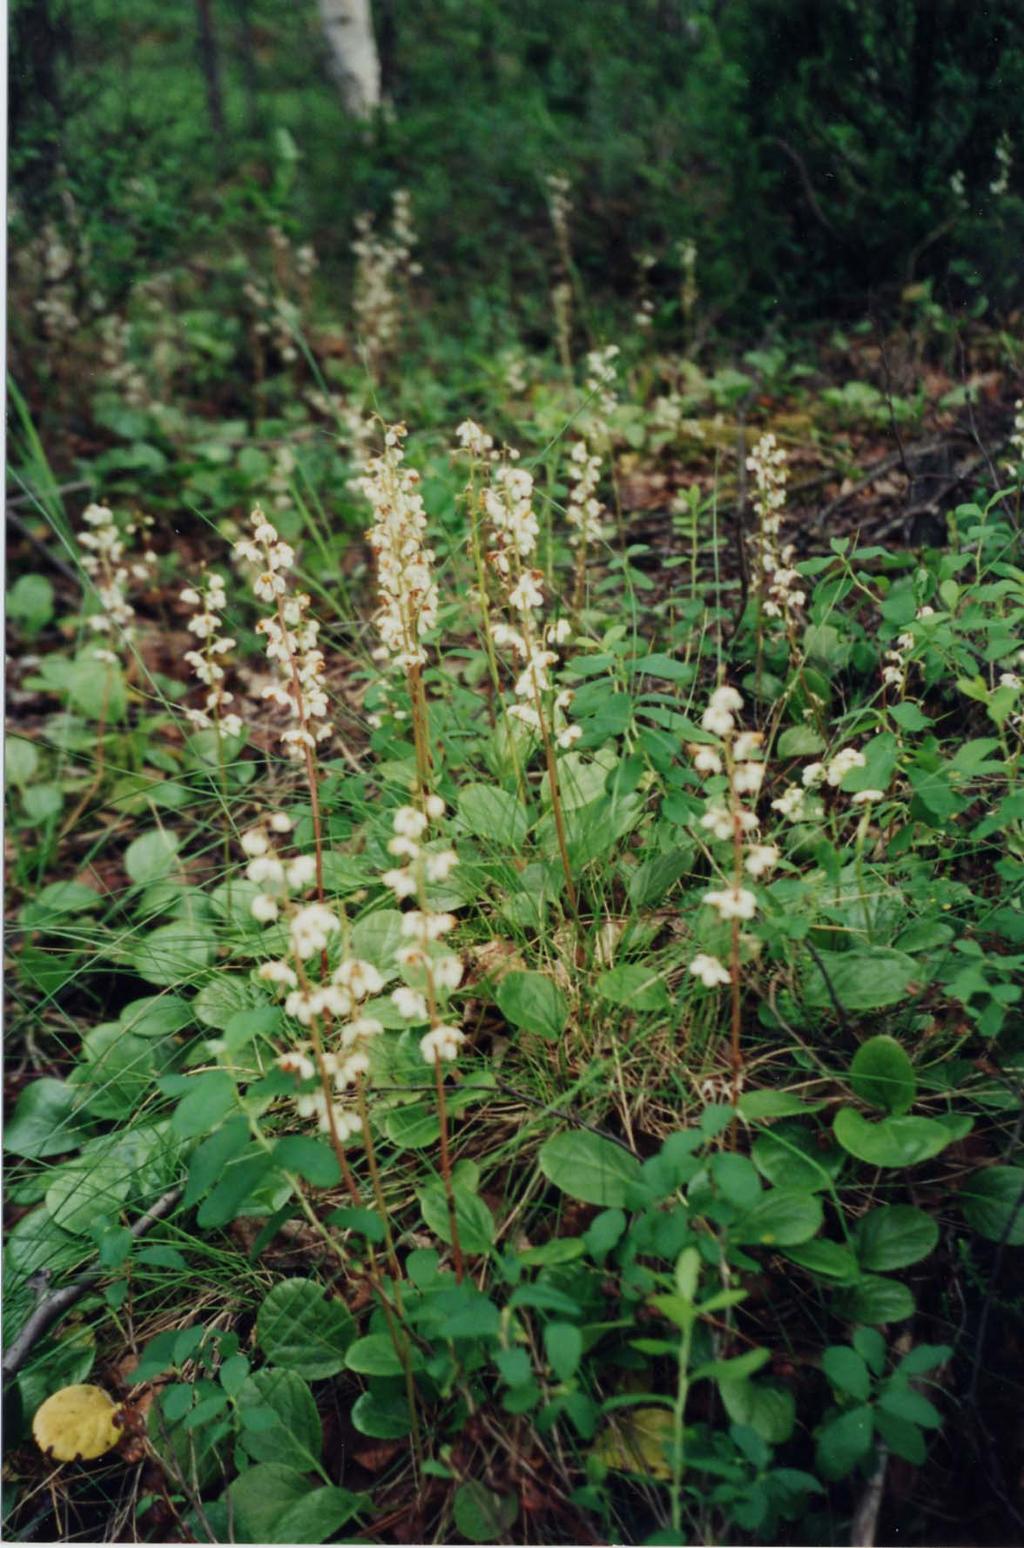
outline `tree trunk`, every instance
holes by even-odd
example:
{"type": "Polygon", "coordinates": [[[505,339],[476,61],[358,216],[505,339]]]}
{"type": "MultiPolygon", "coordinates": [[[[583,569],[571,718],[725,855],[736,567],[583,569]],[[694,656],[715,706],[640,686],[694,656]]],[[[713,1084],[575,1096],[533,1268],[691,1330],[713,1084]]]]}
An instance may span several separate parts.
{"type": "Polygon", "coordinates": [[[380,65],[373,29],[369,0],[317,0],[330,58],[331,71],[339,87],[346,110],[354,117],[368,118],[380,103],[380,65]]]}
{"type": "Polygon", "coordinates": [[[211,122],[219,147],[223,150],[225,127],[219,56],[211,11],[211,0],[196,0],[198,28],[198,51],[200,65],[205,79],[207,99],[211,122]]]}

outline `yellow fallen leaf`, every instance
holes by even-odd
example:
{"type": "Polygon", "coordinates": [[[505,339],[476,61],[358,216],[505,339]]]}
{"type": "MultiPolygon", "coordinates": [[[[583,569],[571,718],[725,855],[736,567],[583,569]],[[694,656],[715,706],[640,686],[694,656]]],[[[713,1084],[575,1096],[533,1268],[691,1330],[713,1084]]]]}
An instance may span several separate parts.
{"type": "Polygon", "coordinates": [[[609,1468],[664,1479],[671,1478],[671,1470],[665,1451],[673,1441],[673,1415],[666,1407],[635,1407],[625,1412],[599,1436],[591,1453],[609,1468]]]}
{"type": "Polygon", "coordinates": [[[116,1405],[103,1389],[88,1383],[66,1386],[50,1396],[37,1410],[32,1423],[33,1436],[41,1449],[59,1461],[91,1460],[102,1456],[116,1445],[121,1435],[121,1429],[115,1421],[116,1405]]]}

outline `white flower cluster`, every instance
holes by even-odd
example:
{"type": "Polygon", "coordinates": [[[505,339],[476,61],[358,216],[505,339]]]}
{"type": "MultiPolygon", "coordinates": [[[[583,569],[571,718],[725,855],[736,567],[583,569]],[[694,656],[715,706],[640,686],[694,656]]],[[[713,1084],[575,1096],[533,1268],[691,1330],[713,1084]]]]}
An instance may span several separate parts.
{"type": "Polygon", "coordinates": [[[224,735],[231,737],[239,735],[243,728],[241,718],[234,712],[224,712],[224,707],[233,701],[233,695],[222,687],[226,671],[216,658],[225,655],[237,644],[234,638],[222,633],[222,616],[227,604],[225,582],[217,572],[205,572],[198,588],[188,587],[179,594],[181,602],[197,609],[188,622],[189,631],[196,636],[201,648],[185,652],[184,658],[208,690],[204,708],[185,709],[185,716],[196,729],[207,729],[215,724],[224,735]]]}
{"type": "MultiPolygon", "coordinates": [[[[858,748],[843,748],[827,761],[816,761],[806,765],[802,771],[800,783],[789,784],[781,795],[771,802],[771,807],[789,821],[795,823],[805,821],[819,813],[808,805],[808,798],[814,791],[826,787],[838,789],[845,777],[854,769],[866,766],[866,757],[858,748]]],[[[884,799],[884,792],[876,789],[865,789],[850,796],[853,805],[868,805],[884,799]]]]}
{"type": "Polygon", "coordinates": [[[446,881],[459,860],[452,848],[428,851],[422,844],[430,822],[443,816],[444,804],[437,795],[427,795],[423,811],[410,806],[400,807],[394,814],[389,852],[402,863],[383,873],[382,879],[400,901],[417,898],[422,907],[406,910],[402,916],[402,933],[406,942],[396,956],[411,982],[393,991],[391,998],[401,1016],[412,1023],[429,1022],[429,1030],[420,1040],[421,1055],[429,1065],[456,1059],[466,1036],[450,1019],[442,1021],[438,1005],[462,982],[461,959],[441,943],[457,922],[451,913],[431,912],[425,906],[425,885],[446,881]]]}
{"type": "MultiPolygon", "coordinates": [[[[78,534],[82,566],[91,581],[101,609],[88,616],[87,623],[95,633],[109,636],[112,645],[116,636],[124,643],[130,639],[136,611],[129,600],[130,581],[142,582],[148,579],[157,556],[148,549],[139,559],[127,558],[128,543],[146,522],[145,518],[139,523],[131,521],[119,525],[108,507],[91,503],[83,513],[84,530],[78,534]]],[[[104,647],[95,652],[97,659],[111,662],[117,658],[112,649],[104,647]]]]}
{"type": "Polygon", "coordinates": [[[282,444],[275,449],[273,467],[267,479],[267,487],[272,492],[274,508],[278,511],[286,511],[292,508],[293,503],[290,488],[297,464],[294,450],[289,444],[282,444]]]}
{"type": "Polygon", "coordinates": [[[356,259],[353,307],[359,332],[371,361],[375,363],[392,347],[398,334],[402,283],[420,272],[420,266],[411,260],[415,237],[408,191],[400,188],[393,193],[391,227],[387,234],[376,232],[372,215],[364,211],[356,219],[356,235],[351,246],[356,259]]]}
{"type": "Polygon", "coordinates": [[[294,553],[257,505],[250,518],[252,538],[242,537],[233,547],[233,557],[239,562],[259,567],[252,588],[259,599],[274,604],[275,612],[259,620],[255,629],[266,637],[266,655],[276,668],[277,681],[263,689],[263,697],[289,711],[295,723],[282,732],[281,739],[290,758],[303,759],[332,734],[327,696],[323,684],[325,661],[318,644],[319,624],[309,615],[310,601],[309,595],[290,591],[288,574],[294,563],[294,553]]]}
{"type": "Polygon", "coordinates": [[[572,186],[571,181],[566,174],[557,172],[546,175],[547,202],[549,215],[560,249],[567,248],[569,240],[569,218],[573,207],[571,198],[572,186]]]}
{"type": "Polygon", "coordinates": [[[376,556],[379,607],[374,617],[382,642],[381,654],[407,669],[423,665],[427,658],[422,642],[437,623],[438,594],[433,572],[434,554],[424,541],[427,519],[419,489],[419,473],[404,464],[405,425],[397,424],[386,430],[384,454],[371,459],[367,471],[358,483],[373,509],[373,523],[367,539],[376,556]]]}
{"type": "Polygon", "coordinates": [[[99,360],[101,371],[108,386],[116,391],[127,405],[134,407],[149,407],[151,395],[145,375],[131,356],[132,328],[127,319],[117,313],[108,313],[100,319],[98,324],[99,360]]]}
{"type": "Polygon", "coordinates": [[[1005,464],[1013,477],[1024,479],[1024,399],[1019,399],[1014,403],[1015,413],[1013,428],[1009,443],[1014,455],[1013,460],[1005,464]]]}
{"type": "MultiPolygon", "coordinates": [[[[331,1023],[331,1035],[339,1046],[322,1050],[322,1070],[333,1090],[330,1102],[323,1084],[311,1085],[320,1075],[308,1043],[300,1043],[277,1058],[278,1067],[296,1076],[307,1088],[295,1098],[299,1117],[315,1117],[322,1132],[333,1132],[342,1144],[363,1132],[362,1118],[351,1098],[352,1091],[371,1074],[371,1042],[384,1031],[382,1022],[364,1012],[361,1001],[381,990],[384,982],[373,964],[348,957],[334,971],[330,983],[317,990],[292,989],[286,997],[284,1011],[308,1026],[315,1020],[331,1023]]],[[[280,983],[286,980],[261,970],[261,974],[267,981],[280,983]]],[[[287,968],[287,964],[265,963],[263,968],[287,968]]]]}
{"type": "Polygon", "coordinates": [[[650,275],[657,262],[656,256],[648,251],[639,255],[637,261],[641,277],[641,295],[633,316],[634,325],[644,332],[649,332],[653,325],[655,309],[655,304],[649,289],[650,275]]]}
{"type": "Polygon", "coordinates": [[[1008,192],[1013,156],[1013,143],[1009,131],[1004,131],[1000,136],[995,148],[996,174],[990,185],[990,192],[999,199],[1008,192]]]}
{"type": "Polygon", "coordinates": [[[560,358],[568,371],[571,370],[573,319],[573,293],[571,283],[563,278],[554,284],[551,291],[551,299],[555,320],[555,331],[560,358]]]}
{"type": "MultiPolygon", "coordinates": [[[[513,690],[516,702],[509,707],[508,714],[536,731],[542,729],[538,699],[552,687],[548,670],[558,662],[558,654],[550,646],[561,644],[571,631],[567,619],[544,628],[536,615],[545,603],[542,571],[526,567],[535,554],[539,525],[533,509],[533,477],[526,469],[505,463],[494,467],[491,483],[483,496],[491,543],[486,561],[499,578],[502,603],[514,621],[498,622],[491,633],[496,647],[510,650],[518,661],[513,690]]],[[[578,725],[565,725],[557,734],[558,744],[565,749],[583,734],[578,725]]],[[[555,713],[563,715],[574,697],[571,690],[561,690],[554,698],[555,713]]]]}
{"type": "Polygon", "coordinates": [[[613,344],[588,352],[584,365],[584,390],[587,397],[585,420],[589,439],[593,442],[606,443],[610,436],[610,420],[617,406],[617,369],[615,363],[620,352],[619,347],[613,344]]]}
{"type": "Polygon", "coordinates": [[[502,350],[497,361],[502,383],[507,393],[513,397],[523,397],[528,390],[527,361],[525,355],[519,346],[513,345],[502,350]]]}
{"type": "MultiPolygon", "coordinates": [[[[754,806],[764,778],[765,766],[760,760],[761,733],[739,731],[735,717],[743,707],[742,697],[735,688],[724,684],[713,691],[701,720],[702,728],[718,738],[719,748],[705,744],[690,748],[696,770],[707,777],[726,776],[725,793],[710,795],[699,825],[716,841],[733,845],[733,879],[731,885],[705,893],[703,902],[714,909],[722,920],[739,922],[753,920],[757,907],[756,895],[739,881],[740,868],[756,880],[769,873],[780,860],[777,847],[757,841],[759,823],[755,810],[743,804],[746,797],[754,806]]],[[[699,952],[689,964],[689,970],[708,987],[730,982],[729,972],[717,958],[699,952]]]]}
{"type": "Polygon", "coordinates": [[[565,515],[567,523],[572,530],[570,541],[573,546],[587,546],[590,542],[600,542],[606,534],[601,519],[603,508],[596,495],[600,477],[602,461],[600,455],[591,452],[584,439],[574,441],[569,454],[571,481],[565,515]]]}
{"type": "MultiPolygon", "coordinates": [[[[902,694],[905,686],[908,667],[908,657],[917,642],[913,631],[906,630],[897,635],[895,646],[884,653],[885,664],[882,669],[881,677],[884,686],[896,688],[898,694],[902,694]]],[[[934,609],[926,605],[917,610],[916,619],[923,619],[934,616],[934,609]]]]}
{"type": "Polygon", "coordinates": [[[678,242],[677,246],[682,272],[682,280],[680,290],[680,302],[684,318],[688,321],[691,317],[699,297],[699,291],[696,278],[697,246],[693,239],[683,239],[678,242]]]}
{"type": "Polygon", "coordinates": [[[460,449],[468,452],[471,457],[483,461],[495,460],[496,454],[494,447],[494,438],[474,421],[467,418],[457,426],[455,434],[460,449]]]}
{"type": "Polygon", "coordinates": [[[34,301],[34,308],[42,324],[47,337],[56,342],[66,342],[81,324],[76,311],[72,278],[75,267],[75,256],[53,224],[46,223],[36,243],[31,244],[33,265],[36,275],[42,275],[45,289],[34,301]]]}
{"type": "Polygon", "coordinates": [[[258,339],[271,342],[284,364],[292,364],[300,357],[295,338],[301,329],[301,312],[297,304],[280,291],[273,291],[260,281],[250,278],[243,286],[243,293],[251,305],[255,314],[253,330],[258,339]]]}
{"type": "MultiPolygon", "coordinates": [[[[254,897],[251,906],[251,915],[262,924],[269,924],[278,918],[281,904],[293,893],[307,892],[316,879],[316,862],[314,856],[298,856],[286,862],[273,852],[271,834],[288,834],[294,823],[283,813],[275,813],[267,820],[245,831],[239,842],[249,861],[246,871],[246,878],[263,890],[254,897]]],[[[317,940],[309,949],[298,952],[303,957],[311,955],[327,942],[317,940]]],[[[299,926],[300,937],[303,927],[299,926]]]]}
{"type": "MultiPolygon", "coordinates": [[[[381,1022],[365,1013],[363,1001],[382,992],[385,982],[375,965],[347,956],[330,973],[321,973],[314,983],[309,970],[340,934],[340,921],[332,909],[322,903],[291,900],[288,921],[288,951],[284,957],[262,962],[257,977],[285,995],[284,1012],[301,1025],[321,1032],[322,1070],[336,1097],[349,1099],[329,1102],[322,1077],[318,1086],[311,1085],[321,1074],[307,1044],[301,1042],[277,1058],[279,1067],[295,1075],[307,1088],[295,1098],[300,1117],[316,1117],[320,1128],[344,1142],[362,1131],[362,1121],[348,1094],[370,1070],[370,1043],[384,1030],[381,1022]],[[334,1047],[325,1047],[328,1030],[334,1047]]],[[[315,882],[316,864],[314,856],[301,855],[285,861],[272,848],[272,834],[288,834],[294,825],[285,813],[276,813],[243,834],[240,842],[249,860],[245,876],[263,889],[253,902],[252,915],[266,925],[277,919],[282,904],[288,904],[290,895],[308,892],[315,882]]]]}
{"type": "Polygon", "coordinates": [[[793,545],[779,546],[779,537],[786,498],[787,466],[786,454],[772,432],[765,432],[746,461],[747,470],[752,473],[756,490],[754,504],[759,526],[750,539],[756,584],[765,616],[787,618],[805,605],[806,595],[799,587],[801,578],[792,567],[793,545]]]}

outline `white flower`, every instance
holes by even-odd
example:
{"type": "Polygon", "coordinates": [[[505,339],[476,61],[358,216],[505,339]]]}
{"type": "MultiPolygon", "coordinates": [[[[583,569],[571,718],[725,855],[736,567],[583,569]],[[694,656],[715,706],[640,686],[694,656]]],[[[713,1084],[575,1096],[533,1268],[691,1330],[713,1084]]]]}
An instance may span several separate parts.
{"type": "Polygon", "coordinates": [[[704,903],[716,909],[723,919],[731,919],[748,920],[753,918],[757,907],[755,895],[748,890],[735,886],[726,889],[708,892],[704,897],[704,903]]]}
{"type": "Polygon", "coordinates": [[[695,768],[699,773],[717,775],[722,771],[722,761],[720,756],[713,748],[706,746],[699,746],[694,753],[693,758],[695,768]]]}
{"type": "Polygon", "coordinates": [[[795,822],[800,821],[805,813],[805,792],[799,785],[791,784],[786,789],[781,796],[771,802],[771,807],[789,820],[795,822]]]}
{"type": "Polygon", "coordinates": [[[271,960],[261,964],[256,974],[263,981],[284,985],[292,989],[296,988],[298,982],[296,973],[287,963],[277,960],[271,960]]]}
{"type": "Polygon", "coordinates": [[[540,572],[525,572],[509,593],[509,604],[520,611],[539,608],[543,605],[544,597],[539,583],[541,579],[540,572]]]}
{"type": "Polygon", "coordinates": [[[877,789],[869,788],[854,793],[851,798],[852,804],[859,805],[873,804],[884,799],[884,791],[877,789]]]}
{"type": "Polygon", "coordinates": [[[361,1016],[346,1024],[341,1030],[343,1046],[349,1047],[364,1039],[374,1037],[383,1033],[384,1029],[383,1025],[378,1019],[367,1016],[361,1016]]]}
{"type": "Polygon", "coordinates": [[[732,780],[732,788],[738,794],[756,793],[760,788],[763,781],[765,770],[763,764],[746,762],[737,765],[734,770],[732,780]]]}
{"type": "Polygon", "coordinates": [[[726,985],[730,983],[730,973],[716,957],[703,953],[699,953],[690,963],[688,970],[702,981],[706,987],[713,988],[719,985],[726,985]]]}
{"type": "Polygon", "coordinates": [[[700,818],[700,826],[710,831],[715,839],[724,841],[733,837],[734,827],[732,815],[725,807],[719,804],[714,804],[709,806],[700,818]]]}
{"type": "Polygon", "coordinates": [[[493,448],[494,444],[493,437],[472,420],[467,419],[458,426],[455,433],[461,447],[469,451],[473,456],[486,457],[493,448]]]}
{"type": "Polygon", "coordinates": [[[463,971],[462,964],[459,958],[452,954],[447,954],[436,959],[432,965],[432,973],[435,985],[440,989],[451,991],[457,988],[461,980],[463,971]]]}
{"type": "Polygon", "coordinates": [[[779,861],[779,849],[773,845],[756,845],[751,847],[744,861],[744,866],[748,873],[757,877],[772,869],[779,861]]]}
{"type": "Polygon", "coordinates": [[[239,842],[245,854],[250,857],[254,858],[265,855],[269,848],[269,840],[263,828],[259,827],[253,827],[242,834],[239,842]]]}
{"type": "Polygon", "coordinates": [[[424,801],[424,809],[428,817],[432,820],[438,820],[443,816],[445,809],[445,804],[442,798],[438,795],[434,794],[429,794],[424,801]]]}
{"type": "Polygon", "coordinates": [[[406,986],[401,986],[392,992],[391,998],[401,1016],[406,1020],[423,1021],[427,1016],[427,1007],[425,998],[422,994],[406,986]]]}
{"type": "Polygon", "coordinates": [[[346,987],[357,1001],[380,993],[384,986],[384,980],[374,965],[362,959],[347,959],[338,966],[333,976],[334,983],[346,987]]]}
{"type": "Polygon", "coordinates": [[[316,877],[316,860],[314,856],[298,856],[288,864],[286,875],[289,891],[297,892],[306,889],[312,885],[316,877]]]}
{"type": "Polygon", "coordinates": [[[292,819],[286,814],[282,812],[278,812],[271,815],[269,822],[272,831],[280,834],[284,834],[292,831],[294,824],[292,819]]]}
{"type": "Polygon", "coordinates": [[[457,1057],[461,1045],[465,1040],[465,1035],[459,1028],[448,1025],[437,1025],[420,1040],[420,1051],[426,1063],[431,1064],[453,1060],[457,1057]]]}
{"type": "Polygon", "coordinates": [[[253,898],[250,908],[251,916],[261,923],[270,923],[278,917],[279,908],[276,900],[269,896],[261,894],[253,898]]]}
{"type": "Polygon", "coordinates": [[[701,719],[702,728],[720,737],[728,737],[734,729],[735,722],[731,713],[726,709],[710,705],[704,712],[701,719]]]}
{"type": "Polygon", "coordinates": [[[276,1061],[277,1066],[286,1073],[293,1074],[301,1080],[313,1079],[317,1071],[313,1060],[296,1048],[279,1055],[276,1061]]]}
{"type": "Polygon", "coordinates": [[[458,863],[458,855],[452,850],[446,850],[426,855],[425,861],[425,873],[428,881],[435,882],[445,881],[458,863]]]}
{"type": "Polygon", "coordinates": [[[410,806],[404,806],[397,809],[393,816],[393,831],[397,834],[413,840],[420,838],[426,829],[428,820],[424,813],[410,806]]]}
{"type": "Polygon", "coordinates": [[[732,686],[725,684],[715,689],[712,693],[709,700],[709,707],[716,710],[722,710],[730,712],[739,712],[743,707],[743,700],[741,694],[732,686]]]}
{"type": "Polygon", "coordinates": [[[267,885],[278,889],[284,885],[285,875],[285,869],[281,861],[269,854],[258,856],[252,860],[246,869],[247,878],[258,885],[267,885]]]}
{"type": "Polygon", "coordinates": [[[401,900],[415,895],[417,891],[417,882],[411,871],[404,868],[393,868],[382,873],[381,879],[384,885],[394,892],[397,899],[401,900]]]}
{"type": "Polygon", "coordinates": [[[456,926],[457,922],[454,915],[447,913],[434,913],[411,910],[404,913],[402,917],[402,935],[424,943],[438,939],[456,926]]]}
{"type": "Polygon", "coordinates": [[[558,746],[562,749],[567,749],[574,745],[582,736],[582,727],[578,724],[572,724],[559,731],[556,738],[558,746]]]}
{"type": "Polygon", "coordinates": [[[821,783],[825,776],[825,765],[820,762],[814,762],[805,766],[801,777],[803,786],[809,789],[821,783]]]}
{"type": "Polygon", "coordinates": [[[738,762],[747,761],[755,757],[763,740],[762,732],[748,732],[739,733],[735,740],[733,751],[734,757],[738,762]]]}
{"type": "Polygon", "coordinates": [[[293,948],[299,957],[306,959],[327,946],[330,935],[340,930],[339,922],[333,913],[323,905],[314,903],[298,911],[293,917],[290,924],[290,937],[293,948]]]}
{"type": "Polygon", "coordinates": [[[828,784],[833,787],[838,787],[844,778],[853,768],[866,766],[866,759],[863,753],[856,749],[848,748],[842,750],[834,756],[827,766],[826,779],[828,784]]]}
{"type": "Polygon", "coordinates": [[[362,1133],[363,1125],[362,1119],[358,1111],[335,1104],[333,1113],[334,1119],[334,1130],[340,1143],[344,1143],[350,1139],[362,1133]]]}

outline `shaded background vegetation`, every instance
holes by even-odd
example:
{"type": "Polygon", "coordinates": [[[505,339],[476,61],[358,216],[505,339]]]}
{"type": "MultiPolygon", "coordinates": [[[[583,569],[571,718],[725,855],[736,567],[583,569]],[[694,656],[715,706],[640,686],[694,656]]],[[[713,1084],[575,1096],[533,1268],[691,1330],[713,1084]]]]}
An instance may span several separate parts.
{"type": "Polygon", "coordinates": [[[586,4],[449,0],[375,0],[374,17],[389,108],[370,128],[347,118],[329,76],[316,5],[263,0],[131,0],[14,0],[11,18],[12,183],[25,227],[58,210],[61,190],[72,192],[92,246],[95,280],[114,300],[141,268],[170,262],[246,214],[263,226],[270,213],[314,241],[323,260],[346,260],[354,212],[383,206],[394,186],[411,187],[430,283],[457,295],[469,270],[479,299],[520,307],[544,303],[544,174],[564,168],[575,184],[577,258],[588,287],[622,293],[635,284],[637,254],[692,237],[699,242],[704,298],[722,319],[739,327],[770,315],[849,311],[869,293],[882,305],[912,280],[933,279],[955,303],[1014,303],[1024,225],[1024,200],[993,191],[999,137],[1015,132],[1024,90],[1024,12],[1018,4],[944,0],[587,0],[586,4]],[[212,101],[199,23],[206,12],[212,29],[219,100],[212,101]],[[963,201],[950,184],[962,172],[963,201]]]}

